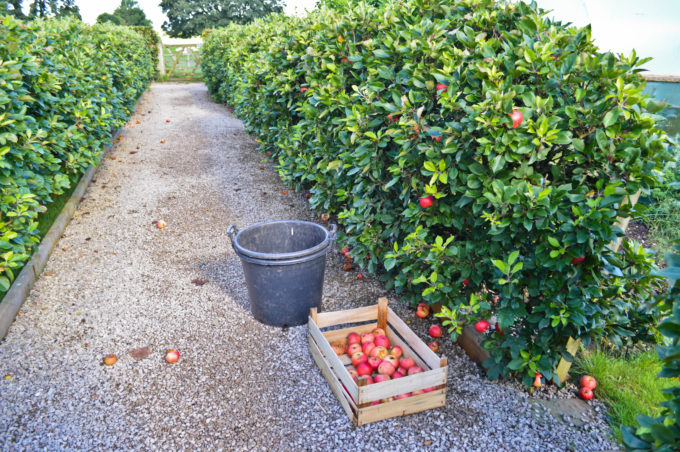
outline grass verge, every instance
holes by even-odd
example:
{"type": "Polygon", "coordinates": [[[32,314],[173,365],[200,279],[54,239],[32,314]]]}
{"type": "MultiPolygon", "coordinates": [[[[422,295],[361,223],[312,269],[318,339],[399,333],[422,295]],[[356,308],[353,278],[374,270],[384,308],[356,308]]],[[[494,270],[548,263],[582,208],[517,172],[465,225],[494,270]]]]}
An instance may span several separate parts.
{"type": "Polygon", "coordinates": [[[609,406],[609,422],[616,440],[622,443],[621,426],[636,426],[636,417],[641,414],[658,417],[660,409],[659,404],[666,399],[662,389],[675,385],[675,381],[667,378],[656,378],[662,367],[655,350],[637,351],[627,357],[621,357],[599,350],[586,350],[576,359],[573,374],[578,375],[588,374],[596,378],[598,385],[595,391],[595,396],[609,406]]]}

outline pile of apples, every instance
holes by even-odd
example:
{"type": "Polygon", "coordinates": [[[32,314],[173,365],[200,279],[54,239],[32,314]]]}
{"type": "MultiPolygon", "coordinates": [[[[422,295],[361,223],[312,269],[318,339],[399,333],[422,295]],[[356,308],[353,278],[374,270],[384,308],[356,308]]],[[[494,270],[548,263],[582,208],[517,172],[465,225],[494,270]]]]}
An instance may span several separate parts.
{"type": "MultiPolygon", "coordinates": [[[[332,348],[339,357],[347,353],[351,359],[353,365],[346,369],[355,381],[359,378],[365,378],[367,384],[378,383],[416,374],[425,371],[417,365],[413,359],[403,356],[403,349],[397,345],[393,346],[382,328],[377,328],[371,332],[360,335],[355,332],[350,332],[345,340],[341,340],[331,343],[332,348]]],[[[381,403],[434,391],[434,386],[424,389],[402,394],[385,399],[372,402],[371,406],[381,403]]]]}
{"type": "Polygon", "coordinates": [[[590,400],[594,397],[593,391],[597,385],[597,381],[593,376],[586,375],[581,378],[579,382],[580,386],[579,395],[581,399],[586,400],[590,400]]]}

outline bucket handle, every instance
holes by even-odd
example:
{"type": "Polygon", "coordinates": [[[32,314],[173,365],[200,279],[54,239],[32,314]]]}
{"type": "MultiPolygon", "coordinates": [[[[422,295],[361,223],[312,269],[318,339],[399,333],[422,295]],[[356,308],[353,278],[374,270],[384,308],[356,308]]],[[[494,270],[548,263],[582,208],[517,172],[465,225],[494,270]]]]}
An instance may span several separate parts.
{"type": "Polygon", "coordinates": [[[239,231],[237,227],[233,224],[229,226],[227,230],[227,234],[229,237],[233,247],[234,247],[234,244],[235,236],[239,231]]]}
{"type": "Polygon", "coordinates": [[[332,224],[330,225],[329,234],[329,238],[331,242],[335,241],[337,236],[337,230],[338,228],[336,224],[332,224]]]}

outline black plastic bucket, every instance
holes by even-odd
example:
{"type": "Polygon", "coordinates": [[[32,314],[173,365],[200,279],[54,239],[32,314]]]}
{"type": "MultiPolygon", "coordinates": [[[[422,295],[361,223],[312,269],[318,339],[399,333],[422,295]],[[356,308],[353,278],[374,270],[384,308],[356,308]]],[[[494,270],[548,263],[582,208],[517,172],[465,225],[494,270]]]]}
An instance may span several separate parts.
{"type": "Polygon", "coordinates": [[[227,232],[234,250],[241,260],[251,303],[252,314],[260,322],[274,326],[294,326],[306,323],[312,307],[320,308],[325,268],[325,255],[335,239],[336,226],[332,225],[330,231],[315,223],[297,220],[279,220],[255,224],[239,232],[235,225],[230,225],[227,232]]]}

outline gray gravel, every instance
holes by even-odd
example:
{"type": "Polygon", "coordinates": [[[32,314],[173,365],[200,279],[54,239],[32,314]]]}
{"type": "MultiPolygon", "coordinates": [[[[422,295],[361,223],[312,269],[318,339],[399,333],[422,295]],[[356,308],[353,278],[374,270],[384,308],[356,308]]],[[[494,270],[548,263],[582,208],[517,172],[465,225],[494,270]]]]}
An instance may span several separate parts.
{"type": "MultiPolygon", "coordinates": [[[[614,449],[601,405],[595,401],[578,419],[557,413],[513,382],[490,382],[456,345],[446,342],[440,351],[450,360],[447,407],[356,428],[349,421],[308,353],[306,326],[283,329],[258,324],[249,313],[249,302],[240,263],[227,241],[225,230],[231,222],[241,227],[269,219],[292,218],[320,221],[301,194],[288,192],[270,163],[263,162],[254,140],[245,133],[240,122],[221,106],[210,101],[204,84],[154,84],[139,103],[136,113],[103,165],[6,339],[0,343],[0,447],[4,450],[112,449],[127,450],[369,450],[522,451],[614,449]],[[179,348],[181,360],[172,365],[163,362],[166,349],[179,348]],[[136,361],[128,354],[133,348],[149,346],[150,357],[136,361]],[[112,352],[120,358],[113,367],[104,366],[101,358],[112,352]],[[151,222],[163,219],[168,227],[158,231],[151,222]]],[[[334,310],[374,304],[379,296],[388,296],[392,307],[424,338],[429,324],[418,320],[412,311],[369,276],[359,283],[354,272],[344,272],[338,250],[328,254],[323,309],[334,310]]]]}

